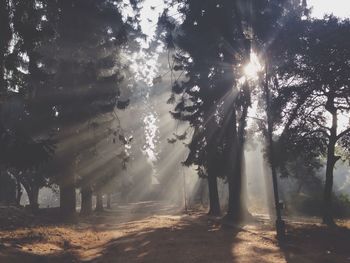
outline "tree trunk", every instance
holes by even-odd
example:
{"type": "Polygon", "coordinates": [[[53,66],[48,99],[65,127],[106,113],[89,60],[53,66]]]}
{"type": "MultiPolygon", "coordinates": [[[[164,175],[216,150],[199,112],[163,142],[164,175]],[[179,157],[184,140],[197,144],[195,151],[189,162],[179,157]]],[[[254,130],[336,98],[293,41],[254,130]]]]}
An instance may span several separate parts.
{"type": "Polygon", "coordinates": [[[304,181],[301,179],[300,178],[299,184],[297,188],[297,189],[296,193],[299,194],[300,194],[301,191],[304,184],[304,181]]]}
{"type": "Polygon", "coordinates": [[[237,163],[239,162],[241,162],[239,157],[237,157],[237,161],[235,165],[235,169],[233,172],[233,176],[229,176],[228,181],[229,195],[229,199],[227,215],[228,219],[232,221],[238,222],[242,220],[243,218],[242,211],[243,213],[242,198],[242,167],[241,163],[237,163]]]}
{"type": "Polygon", "coordinates": [[[238,129],[236,131],[236,115],[234,110],[232,117],[232,123],[235,123],[234,128],[231,132],[232,140],[231,154],[232,158],[233,166],[229,176],[228,177],[229,199],[227,217],[230,221],[239,222],[250,215],[247,208],[245,203],[243,201],[243,193],[242,189],[244,180],[243,179],[243,158],[244,152],[245,134],[246,120],[248,111],[248,107],[250,104],[248,99],[246,103],[243,107],[241,117],[240,117],[238,129]]]}
{"type": "Polygon", "coordinates": [[[38,200],[39,188],[35,186],[32,186],[29,191],[27,191],[28,196],[29,200],[30,208],[31,208],[33,212],[37,212],[39,208],[38,200]]]}
{"type": "Polygon", "coordinates": [[[95,211],[98,212],[102,212],[104,210],[103,205],[103,196],[101,192],[97,192],[96,197],[96,206],[95,211]]]}
{"type": "Polygon", "coordinates": [[[334,155],[335,149],[335,143],[332,142],[332,137],[328,146],[327,159],[326,172],[326,176],[324,192],[324,202],[323,219],[323,223],[331,226],[335,224],[333,218],[332,208],[332,204],[333,174],[334,167],[337,160],[336,156],[334,155]]]}
{"type": "Polygon", "coordinates": [[[22,179],[22,183],[25,190],[27,194],[29,201],[29,205],[31,209],[34,213],[37,212],[38,208],[39,208],[38,201],[39,187],[32,185],[26,181],[22,179]]]}
{"type": "Polygon", "coordinates": [[[92,199],[93,193],[92,189],[90,185],[88,185],[81,188],[81,209],[80,214],[84,215],[88,215],[92,213],[92,199]]]}
{"type": "Polygon", "coordinates": [[[241,183],[242,187],[241,192],[241,215],[242,215],[244,219],[250,219],[252,216],[248,210],[247,206],[248,200],[248,186],[247,181],[245,164],[246,162],[244,150],[242,151],[241,164],[241,183]]]}
{"type": "Polygon", "coordinates": [[[70,174],[69,175],[68,174],[62,183],[61,181],[60,188],[60,208],[63,216],[69,217],[74,215],[76,211],[76,195],[75,188],[74,175],[70,174]]]}
{"type": "Polygon", "coordinates": [[[264,163],[264,173],[265,185],[267,197],[267,206],[270,220],[276,219],[277,215],[276,214],[276,210],[274,204],[275,203],[274,198],[273,182],[271,174],[272,174],[271,169],[271,164],[265,160],[264,163]]]}
{"type": "Polygon", "coordinates": [[[206,203],[207,205],[208,198],[208,194],[207,196],[206,189],[207,189],[205,183],[204,179],[200,179],[200,193],[199,191],[200,198],[200,202],[203,208],[206,203]]]}
{"type": "Polygon", "coordinates": [[[268,155],[271,171],[273,189],[274,197],[275,211],[276,221],[275,219],[277,238],[279,240],[283,240],[285,236],[285,223],[282,218],[278,187],[277,172],[276,166],[274,146],[273,137],[273,123],[270,99],[269,80],[270,76],[269,75],[269,65],[267,59],[265,62],[265,76],[264,91],[266,107],[267,129],[267,135],[268,155]]]}
{"type": "Polygon", "coordinates": [[[331,159],[334,159],[329,155],[331,154],[327,154],[327,159],[326,176],[324,192],[324,204],[323,219],[323,223],[329,225],[333,225],[334,223],[333,217],[332,214],[332,197],[333,177],[333,167],[334,167],[332,163],[335,162],[331,159]]]}
{"type": "Polygon", "coordinates": [[[208,177],[207,180],[208,180],[209,200],[209,210],[208,214],[212,216],[220,216],[221,212],[219,200],[218,190],[217,183],[217,178],[209,169],[208,173],[208,177]]]}
{"type": "Polygon", "coordinates": [[[335,164],[339,157],[335,156],[335,147],[337,139],[337,111],[334,106],[334,97],[330,96],[327,102],[326,108],[332,115],[332,125],[330,131],[329,141],[327,149],[327,153],[326,176],[324,192],[324,198],[323,219],[323,223],[331,226],[335,224],[333,219],[332,202],[333,180],[333,172],[335,164]]]}
{"type": "Polygon", "coordinates": [[[107,209],[111,209],[111,195],[109,192],[107,195],[107,209]]]}
{"type": "Polygon", "coordinates": [[[17,192],[16,197],[16,206],[18,206],[19,208],[21,199],[23,193],[22,188],[22,186],[20,181],[16,176],[16,188],[17,192]]]}

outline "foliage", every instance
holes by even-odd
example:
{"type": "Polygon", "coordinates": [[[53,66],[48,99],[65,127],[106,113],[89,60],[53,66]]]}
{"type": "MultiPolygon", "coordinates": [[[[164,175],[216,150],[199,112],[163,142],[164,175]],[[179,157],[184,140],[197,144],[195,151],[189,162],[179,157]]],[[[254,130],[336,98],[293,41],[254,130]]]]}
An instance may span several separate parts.
{"type": "MultiPolygon", "coordinates": [[[[242,37],[239,32],[239,27],[236,14],[237,8],[235,1],[187,1],[179,5],[178,12],[183,16],[183,21],[177,22],[165,12],[160,20],[166,31],[165,39],[167,46],[175,48],[173,70],[184,73],[182,77],[174,82],[172,88],[173,93],[171,103],[176,97],[176,105],[171,113],[175,119],[188,122],[192,128],[192,139],[189,145],[190,152],[184,164],[189,165],[193,164],[205,167],[209,165],[223,168],[225,142],[224,135],[225,126],[229,125],[230,119],[225,117],[231,112],[235,99],[239,97],[243,98],[243,92],[239,91],[237,81],[239,74],[238,64],[243,63],[245,48],[242,37]]],[[[182,136],[176,136],[168,141],[183,140],[182,136]]],[[[221,168],[217,176],[224,176],[224,172],[221,168]]],[[[239,98],[237,104],[239,108],[239,98]]]]}
{"type": "MultiPolygon", "coordinates": [[[[283,62],[278,63],[274,70],[276,75],[275,82],[275,96],[273,100],[276,127],[283,126],[280,141],[282,145],[290,145],[290,147],[283,147],[291,152],[303,152],[312,154],[316,156],[320,153],[325,155],[329,132],[329,115],[327,116],[330,100],[334,98],[334,109],[345,114],[348,110],[349,104],[348,80],[346,76],[348,51],[345,45],[345,31],[350,29],[347,21],[340,21],[334,17],[330,17],[325,20],[318,20],[311,22],[306,21],[299,28],[301,36],[291,34],[294,38],[298,38],[299,43],[292,43],[293,50],[286,52],[283,62]]],[[[340,133],[339,139],[348,133],[340,133]]]]}
{"type": "MultiPolygon", "coordinates": [[[[125,132],[121,132],[121,128],[110,126],[115,124],[120,125],[115,109],[124,110],[129,104],[129,100],[123,97],[122,90],[126,85],[127,61],[121,57],[123,50],[132,46],[135,38],[139,36],[138,17],[125,19],[121,13],[122,1],[89,1],[75,0],[69,1],[57,0],[53,1],[41,0],[17,1],[1,1],[1,36],[0,58],[1,66],[1,91],[7,97],[2,97],[1,124],[1,164],[16,169],[29,181],[37,182],[36,178],[46,179],[55,177],[56,182],[63,181],[66,174],[70,174],[76,159],[82,151],[90,152],[99,141],[114,138],[124,136],[125,132]],[[87,126],[95,133],[96,129],[103,129],[104,137],[96,138],[95,136],[89,141],[81,134],[71,134],[72,129],[82,129],[87,126]],[[55,152],[55,157],[41,171],[33,172],[35,168],[51,159],[55,152]],[[68,149],[64,146],[72,141],[73,137],[79,135],[84,140],[78,139],[68,149]],[[101,123],[105,120],[109,114],[109,122],[101,123]],[[90,123],[97,124],[90,127],[90,123]]],[[[132,1],[131,5],[137,10],[137,1],[132,1]]]]}
{"type": "Polygon", "coordinates": [[[341,154],[346,152],[341,150],[342,146],[346,146],[346,142],[350,132],[349,123],[344,123],[346,127],[342,127],[339,118],[343,116],[349,117],[350,111],[350,93],[348,76],[350,53],[345,43],[349,41],[350,22],[346,20],[342,21],[332,16],[329,16],[322,20],[302,21],[292,30],[296,33],[288,35],[295,39],[291,46],[276,57],[272,80],[274,91],[273,105],[274,109],[276,128],[282,129],[279,139],[280,149],[284,149],[280,162],[295,158],[300,153],[304,156],[306,165],[322,154],[326,159],[326,175],[324,197],[324,223],[333,224],[332,213],[332,202],[333,172],[336,162],[341,158],[341,154]]]}

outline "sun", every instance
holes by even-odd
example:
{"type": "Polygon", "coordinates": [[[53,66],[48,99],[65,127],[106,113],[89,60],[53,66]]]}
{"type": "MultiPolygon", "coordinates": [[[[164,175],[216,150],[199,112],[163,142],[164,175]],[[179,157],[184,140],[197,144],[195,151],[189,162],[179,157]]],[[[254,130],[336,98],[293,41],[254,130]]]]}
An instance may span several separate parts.
{"type": "Polygon", "coordinates": [[[255,67],[257,66],[251,63],[250,63],[244,67],[244,75],[249,79],[256,79],[258,76],[258,72],[259,72],[257,67],[255,67]]]}
{"type": "Polygon", "coordinates": [[[250,62],[243,68],[244,74],[247,79],[254,80],[258,79],[258,75],[260,71],[261,72],[263,68],[257,56],[253,51],[250,56],[250,62]]]}

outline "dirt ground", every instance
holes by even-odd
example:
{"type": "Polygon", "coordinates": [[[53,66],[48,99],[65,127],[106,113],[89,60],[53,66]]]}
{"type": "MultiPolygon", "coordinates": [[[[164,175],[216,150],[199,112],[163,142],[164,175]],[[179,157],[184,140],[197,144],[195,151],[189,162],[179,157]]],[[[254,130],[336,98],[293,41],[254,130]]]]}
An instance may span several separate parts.
{"type": "Polygon", "coordinates": [[[103,213],[86,218],[79,218],[63,224],[58,224],[53,220],[39,223],[35,221],[19,227],[12,225],[8,227],[2,225],[0,232],[0,263],[29,263],[111,262],[115,263],[144,262],[156,263],[161,262],[173,263],[178,262],[199,262],[203,263],[216,262],[258,263],[312,263],[350,263],[350,222],[339,222],[339,228],[329,229],[316,223],[294,222],[287,222],[288,227],[287,238],[283,245],[279,246],[276,240],[273,227],[269,221],[261,219],[253,223],[238,227],[231,226],[224,224],[218,219],[209,218],[202,212],[194,212],[187,214],[177,212],[174,206],[151,202],[143,202],[121,206],[117,206],[103,213]]]}

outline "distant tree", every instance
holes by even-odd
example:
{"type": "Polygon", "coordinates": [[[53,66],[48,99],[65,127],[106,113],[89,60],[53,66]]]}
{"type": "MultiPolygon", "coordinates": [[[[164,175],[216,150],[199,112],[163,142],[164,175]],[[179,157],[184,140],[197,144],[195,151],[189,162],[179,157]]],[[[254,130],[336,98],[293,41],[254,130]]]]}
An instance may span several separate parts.
{"type": "MultiPolygon", "coordinates": [[[[11,126],[5,128],[0,126],[0,131],[1,135],[0,144],[1,149],[0,156],[0,164],[4,170],[14,178],[16,179],[17,184],[19,183],[23,185],[28,195],[31,207],[35,212],[38,207],[38,197],[39,189],[44,186],[48,186],[48,177],[37,171],[40,171],[40,167],[49,161],[52,157],[54,153],[56,143],[53,139],[49,138],[33,140],[31,137],[24,133],[19,133],[18,130],[11,126]]],[[[19,205],[21,190],[21,186],[17,185],[17,204],[19,205]]]]}
{"type": "Polygon", "coordinates": [[[48,178],[46,178],[43,174],[34,169],[31,170],[29,169],[22,172],[23,171],[17,171],[11,170],[11,173],[21,185],[23,185],[28,197],[30,208],[35,212],[38,210],[39,206],[38,199],[39,195],[39,191],[42,187],[46,186],[50,186],[49,183],[48,178]]]}
{"type": "MultiPolygon", "coordinates": [[[[117,149],[114,150],[117,152],[109,156],[103,161],[103,165],[95,164],[91,164],[91,159],[80,156],[81,160],[76,169],[78,172],[77,186],[79,186],[81,190],[82,203],[81,204],[81,214],[86,215],[91,214],[93,208],[92,205],[92,197],[95,193],[97,202],[96,205],[96,211],[103,211],[102,197],[103,195],[118,191],[115,183],[113,183],[116,177],[120,176],[121,171],[125,169],[126,163],[122,163],[127,161],[124,156],[122,160],[118,157],[117,149]]],[[[123,148],[122,146],[118,146],[118,144],[114,144],[119,150],[123,148]]],[[[97,157],[102,153],[97,153],[97,157]]],[[[123,154],[119,154],[120,157],[123,154]]]]}

